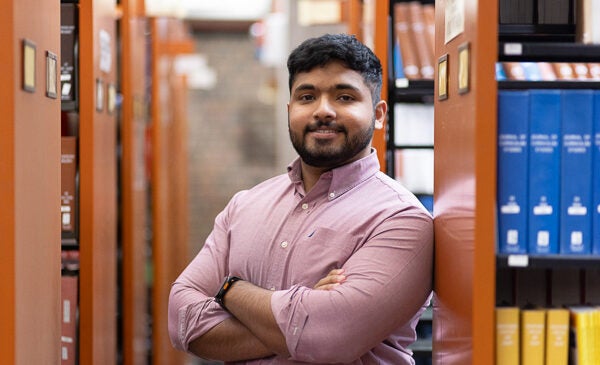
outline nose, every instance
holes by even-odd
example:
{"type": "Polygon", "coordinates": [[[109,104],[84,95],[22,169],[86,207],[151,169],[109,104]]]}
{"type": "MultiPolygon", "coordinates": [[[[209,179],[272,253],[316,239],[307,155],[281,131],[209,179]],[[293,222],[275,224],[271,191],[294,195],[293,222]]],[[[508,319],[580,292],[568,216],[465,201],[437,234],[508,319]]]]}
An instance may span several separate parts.
{"type": "Polygon", "coordinates": [[[335,109],[333,104],[329,98],[325,97],[320,97],[316,103],[316,107],[313,113],[313,116],[315,120],[327,121],[335,119],[335,109]]]}

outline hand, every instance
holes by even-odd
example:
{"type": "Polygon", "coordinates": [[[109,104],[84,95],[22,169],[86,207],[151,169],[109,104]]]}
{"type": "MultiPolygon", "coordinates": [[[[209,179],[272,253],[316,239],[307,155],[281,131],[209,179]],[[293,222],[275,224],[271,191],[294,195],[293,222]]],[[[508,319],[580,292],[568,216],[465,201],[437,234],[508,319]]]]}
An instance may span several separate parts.
{"type": "Polygon", "coordinates": [[[329,290],[333,289],[345,281],[346,277],[343,273],[345,271],[342,269],[333,269],[328,273],[326,277],[323,278],[316,283],[314,287],[315,290],[329,290]]]}

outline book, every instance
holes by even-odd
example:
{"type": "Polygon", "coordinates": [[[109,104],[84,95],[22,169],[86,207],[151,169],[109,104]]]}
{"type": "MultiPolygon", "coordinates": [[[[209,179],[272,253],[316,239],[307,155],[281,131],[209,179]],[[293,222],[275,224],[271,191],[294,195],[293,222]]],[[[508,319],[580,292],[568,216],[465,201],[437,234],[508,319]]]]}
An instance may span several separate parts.
{"type": "Polygon", "coordinates": [[[541,75],[543,81],[556,81],[557,78],[555,72],[554,68],[551,63],[547,62],[539,62],[538,65],[541,75]]]}
{"type": "Polygon", "coordinates": [[[502,62],[496,62],[495,65],[495,70],[496,80],[499,81],[503,81],[507,80],[507,77],[506,72],[504,66],[502,62]]]}
{"type": "Polygon", "coordinates": [[[541,81],[542,79],[542,75],[541,71],[539,67],[539,63],[535,62],[521,62],[522,67],[524,72],[525,79],[528,81],[541,81]]]}
{"type": "Polygon", "coordinates": [[[427,103],[394,103],[394,143],[398,146],[434,146],[434,108],[433,104],[427,103]]]}
{"type": "Polygon", "coordinates": [[[575,79],[575,73],[573,69],[571,64],[566,62],[554,62],[556,63],[552,63],[556,76],[558,80],[571,80],[575,79]]]}
{"type": "Polygon", "coordinates": [[[78,295],[78,280],[77,276],[69,276],[63,275],[61,278],[61,333],[61,364],[66,365],[76,365],[78,333],[77,317],[78,295]]]}
{"type": "Polygon", "coordinates": [[[530,90],[530,105],[529,112],[530,116],[529,137],[529,197],[528,201],[529,211],[528,217],[529,221],[529,228],[528,253],[533,254],[558,254],[558,235],[560,204],[560,156],[561,148],[560,144],[561,126],[561,90],[530,90]]]}
{"type": "Polygon", "coordinates": [[[600,44],[600,23],[599,19],[600,9],[600,3],[596,0],[578,0],[576,8],[576,38],[578,42],[586,44],[600,44]]]}
{"type": "Polygon", "coordinates": [[[434,60],[435,60],[435,8],[433,4],[423,4],[423,11],[427,37],[428,43],[429,48],[430,46],[430,51],[434,60]]]}
{"type": "Polygon", "coordinates": [[[591,79],[596,81],[600,80],[600,63],[588,63],[588,68],[590,73],[590,77],[591,79]]]}
{"type": "Polygon", "coordinates": [[[560,237],[559,250],[561,254],[591,254],[591,210],[592,188],[592,153],[591,144],[593,117],[593,90],[562,90],[561,105],[561,192],[560,237]]]}
{"type": "Polygon", "coordinates": [[[568,365],[569,339],[569,311],[564,308],[548,308],[546,311],[546,338],[545,342],[546,346],[545,353],[545,365],[568,365]]]}
{"type": "Polygon", "coordinates": [[[434,151],[430,148],[414,148],[410,149],[397,149],[394,151],[395,155],[395,178],[409,190],[415,194],[420,195],[433,195],[434,174],[434,151]]]}
{"type": "Polygon", "coordinates": [[[593,148],[592,155],[593,165],[592,169],[593,173],[592,182],[592,191],[593,195],[592,200],[592,240],[593,244],[592,249],[592,254],[600,255],[600,91],[596,90],[594,93],[594,102],[593,131],[593,148]]]}
{"type": "Polygon", "coordinates": [[[510,80],[524,81],[526,78],[525,69],[523,68],[523,64],[520,62],[503,62],[504,67],[507,79],[510,80]]]}
{"type": "Polygon", "coordinates": [[[495,323],[496,341],[496,365],[512,365],[519,364],[520,348],[520,309],[517,307],[496,307],[495,312],[496,319],[495,323]]]}
{"type": "Polygon", "coordinates": [[[533,0],[499,0],[499,16],[500,24],[518,24],[522,25],[527,24],[533,24],[534,16],[534,11],[535,9],[533,0]]]}
{"type": "Polygon", "coordinates": [[[581,365],[597,365],[595,356],[597,352],[595,348],[594,339],[595,332],[599,329],[594,324],[598,315],[598,309],[590,306],[568,306],[570,316],[570,331],[569,354],[570,360],[572,364],[581,365]]]}
{"type": "Polygon", "coordinates": [[[529,101],[529,91],[518,91],[498,90],[498,97],[498,184],[497,194],[498,218],[498,252],[506,254],[523,254],[527,252],[527,231],[528,167],[529,101]]]}
{"type": "Polygon", "coordinates": [[[544,365],[546,331],[545,326],[546,314],[546,310],[541,308],[537,308],[533,309],[525,309],[521,310],[521,348],[520,365],[544,365]]]}
{"type": "Polygon", "coordinates": [[[78,4],[74,3],[61,3],[61,43],[60,72],[61,94],[61,99],[64,109],[66,106],[71,109],[75,109],[77,101],[78,77],[77,71],[78,67],[78,52],[77,48],[78,40],[78,4]]]}
{"type": "Polygon", "coordinates": [[[422,7],[421,3],[417,1],[412,1],[408,3],[409,13],[409,23],[414,47],[417,53],[419,69],[420,74],[422,79],[433,79],[434,73],[434,53],[432,53],[429,45],[429,41],[422,7]]]}
{"type": "Polygon", "coordinates": [[[537,0],[537,4],[538,24],[572,24],[572,19],[569,18],[570,12],[570,0],[537,0]]]}
{"type": "Polygon", "coordinates": [[[575,76],[576,79],[581,80],[587,80],[591,79],[591,75],[589,71],[588,64],[586,63],[572,63],[571,66],[574,72],[575,76]]]}
{"type": "Polygon", "coordinates": [[[72,136],[61,137],[61,194],[60,198],[61,202],[60,210],[61,218],[61,226],[62,238],[75,239],[77,232],[77,180],[77,138],[72,136]]]}
{"type": "Polygon", "coordinates": [[[409,22],[409,10],[408,3],[401,2],[399,3],[395,3],[393,8],[394,28],[394,36],[399,46],[399,52],[402,58],[402,63],[404,76],[408,79],[420,79],[421,77],[419,69],[419,64],[415,47],[411,34],[412,31],[409,22]]]}

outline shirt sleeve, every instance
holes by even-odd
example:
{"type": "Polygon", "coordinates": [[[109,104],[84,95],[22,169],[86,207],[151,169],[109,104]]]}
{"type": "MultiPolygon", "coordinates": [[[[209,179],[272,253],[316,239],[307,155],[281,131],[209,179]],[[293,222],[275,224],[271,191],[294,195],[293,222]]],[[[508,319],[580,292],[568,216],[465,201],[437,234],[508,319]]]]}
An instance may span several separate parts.
{"type": "Polygon", "coordinates": [[[388,218],[379,225],[364,245],[354,253],[344,265],[346,281],[331,291],[315,290],[301,286],[294,286],[287,290],[275,291],[271,300],[273,314],[286,339],[292,360],[321,363],[348,363],[354,361],[387,338],[395,330],[408,325],[428,299],[432,289],[433,239],[433,221],[429,215],[415,208],[388,218]]]}
{"type": "Polygon", "coordinates": [[[201,250],[188,266],[184,270],[172,285],[169,298],[168,313],[168,329],[170,338],[174,347],[184,351],[188,351],[189,343],[199,337],[230,316],[228,312],[222,309],[214,300],[214,296],[222,283],[223,279],[228,273],[228,258],[229,254],[228,234],[229,216],[235,201],[235,196],[225,209],[216,217],[214,227],[201,250]]]}

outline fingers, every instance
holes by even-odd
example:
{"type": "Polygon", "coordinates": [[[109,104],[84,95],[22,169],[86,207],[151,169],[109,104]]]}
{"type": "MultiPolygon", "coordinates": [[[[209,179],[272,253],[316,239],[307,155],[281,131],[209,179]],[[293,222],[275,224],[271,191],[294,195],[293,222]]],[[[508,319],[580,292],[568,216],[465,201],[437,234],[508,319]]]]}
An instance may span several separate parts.
{"type": "Polygon", "coordinates": [[[327,276],[318,281],[314,288],[314,289],[319,290],[330,290],[341,284],[341,283],[345,281],[346,277],[343,273],[345,271],[342,269],[335,269],[328,272],[327,276]]]}

